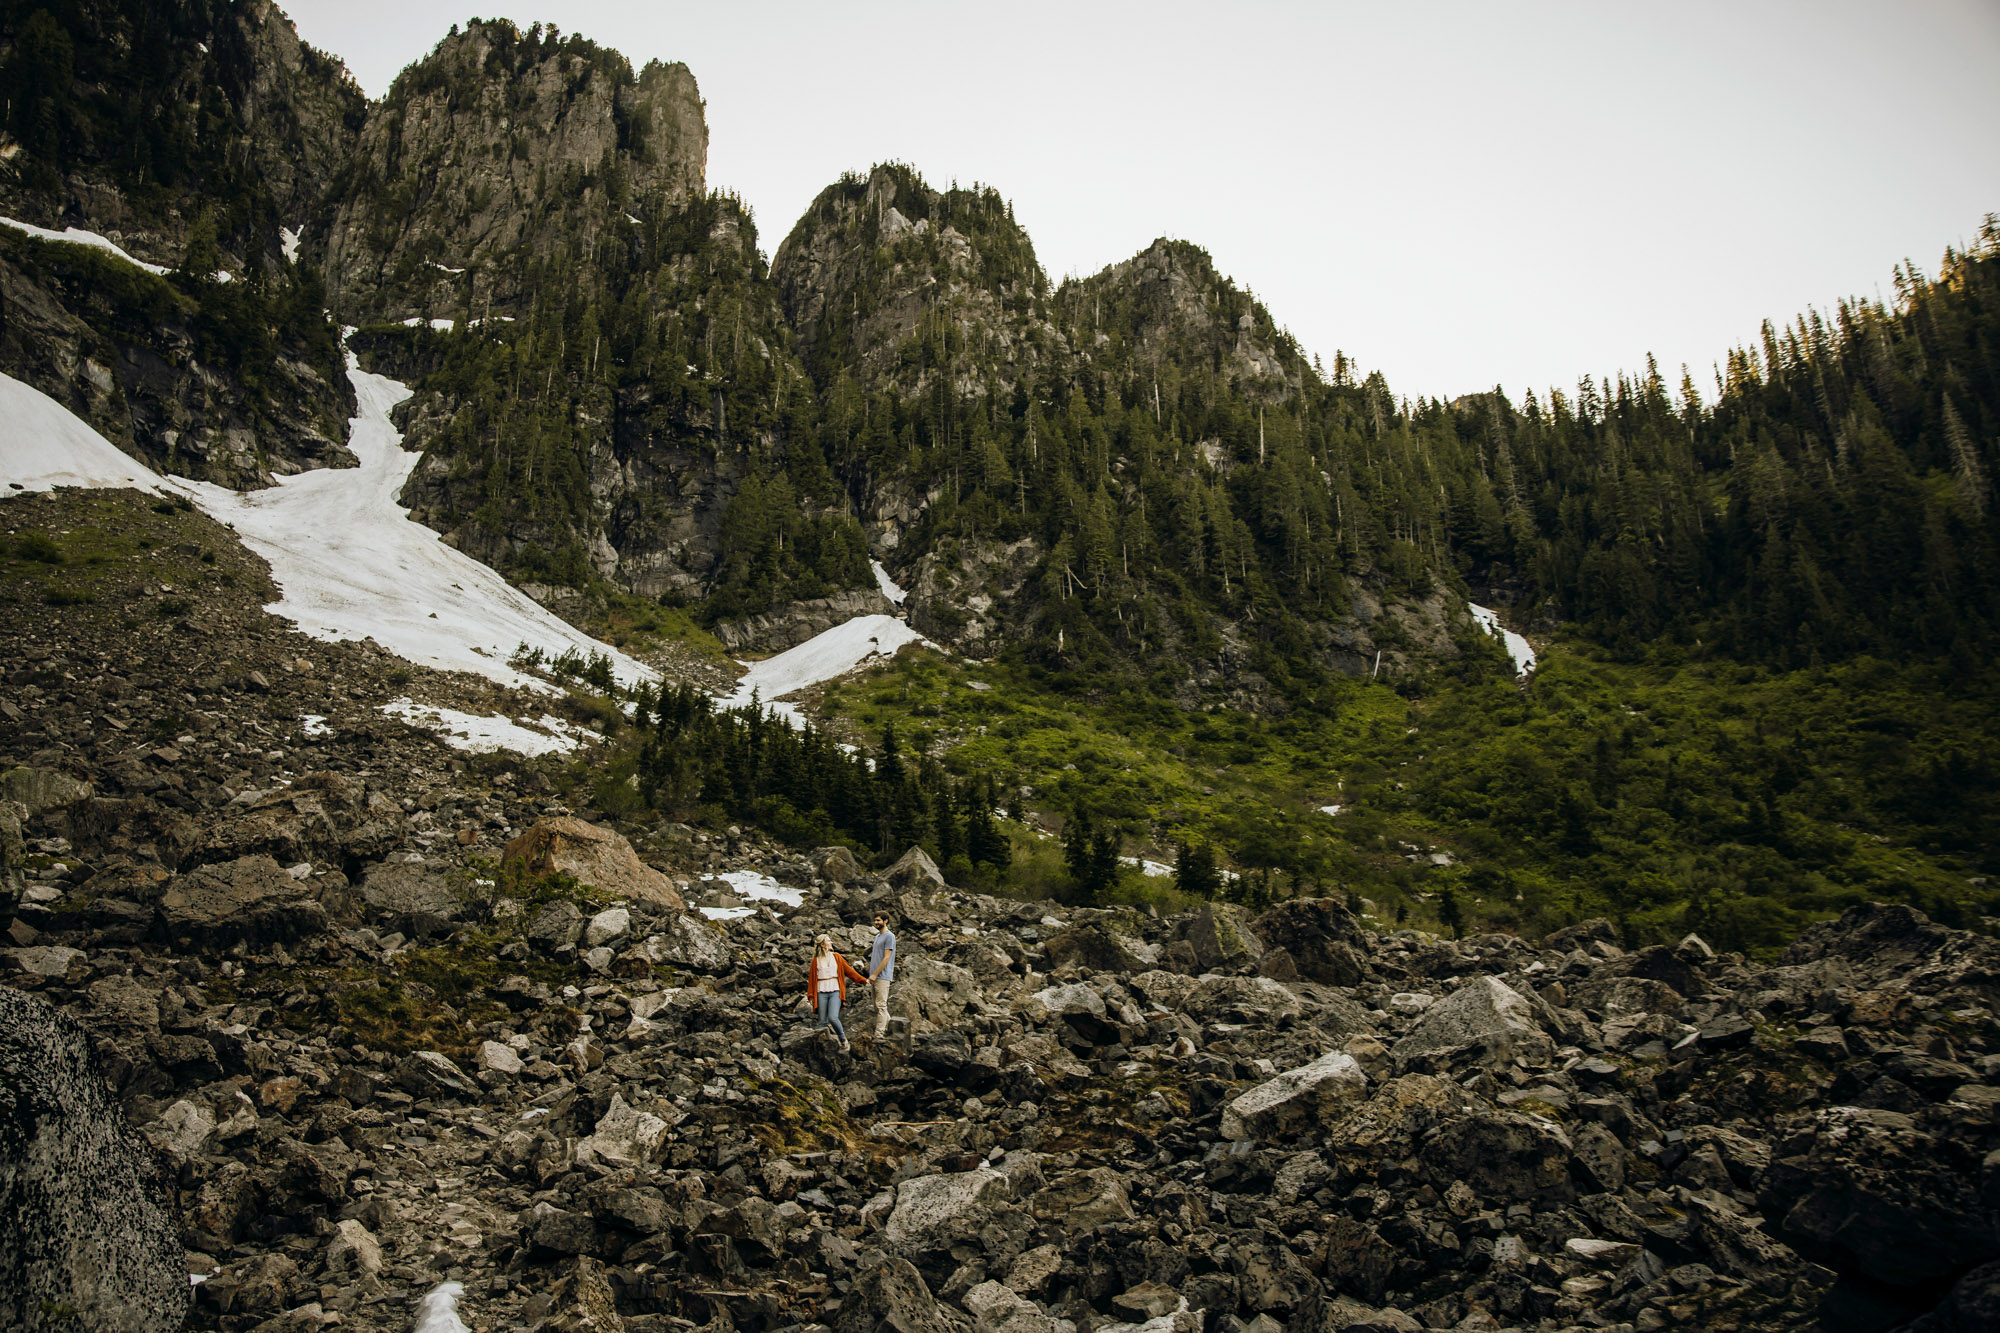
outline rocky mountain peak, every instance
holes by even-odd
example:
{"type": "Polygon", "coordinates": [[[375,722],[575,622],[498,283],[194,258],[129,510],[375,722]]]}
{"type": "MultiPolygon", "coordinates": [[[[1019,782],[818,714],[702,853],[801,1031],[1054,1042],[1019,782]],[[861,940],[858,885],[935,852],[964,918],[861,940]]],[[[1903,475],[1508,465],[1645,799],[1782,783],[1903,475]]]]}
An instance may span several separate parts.
{"type": "Polygon", "coordinates": [[[708,129],[697,84],[685,65],[653,62],[636,75],[625,56],[539,24],[525,32],[502,20],[456,27],[426,59],[408,68],[370,114],[328,220],[308,233],[308,247],[323,254],[335,306],[354,321],[516,317],[536,275],[638,244],[640,228],[703,192],[708,129]]]}
{"type": "Polygon", "coordinates": [[[1211,255],[1193,243],[1161,237],[1137,255],[1089,277],[1065,282],[1052,300],[1077,347],[1092,350],[1099,356],[1127,354],[1141,367],[1156,371],[1169,362],[1187,367],[1214,366],[1253,400],[1281,400],[1299,393],[1314,376],[1291,336],[1278,328],[1265,306],[1217,270],[1211,255]]]}
{"type": "Polygon", "coordinates": [[[934,191],[910,166],[881,163],[864,176],[851,173],[822,191],[778,249],[771,271],[806,363],[823,384],[841,373],[886,381],[908,393],[944,375],[963,393],[982,394],[990,382],[1010,386],[1042,358],[1056,335],[1042,308],[1048,284],[1030,241],[999,192],[985,185],[934,191]]]}

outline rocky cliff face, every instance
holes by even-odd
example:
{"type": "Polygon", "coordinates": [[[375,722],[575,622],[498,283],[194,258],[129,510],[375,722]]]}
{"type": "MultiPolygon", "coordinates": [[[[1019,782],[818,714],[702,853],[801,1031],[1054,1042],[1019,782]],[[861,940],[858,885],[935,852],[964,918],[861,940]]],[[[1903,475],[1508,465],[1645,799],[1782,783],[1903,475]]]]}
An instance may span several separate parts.
{"type": "Polygon", "coordinates": [[[1422,555],[1345,518],[1328,397],[1287,337],[1194,246],[1170,242],[1054,293],[1004,200],[990,188],[934,190],[906,166],[881,166],[826,189],[765,266],[742,206],[704,191],[706,121],[692,75],[681,65],[632,66],[586,39],[495,21],[455,29],[365,114],[338,68],[301,45],[275,10],[191,10],[170,22],[109,4],[79,22],[93,54],[65,57],[51,20],[14,30],[5,59],[33,94],[15,186],[98,202],[34,216],[87,221],[156,255],[198,253],[195,272],[114,292],[17,264],[4,276],[17,317],[0,334],[6,362],[158,465],[238,485],[338,460],[347,389],[319,309],[371,330],[357,346],[412,383],[407,442],[424,454],[404,499],[460,547],[564,602],[599,581],[690,604],[749,640],[774,643],[823,614],[819,602],[869,587],[867,556],[883,557],[914,591],[909,614],[932,637],[983,653],[1015,639],[1043,644],[1053,662],[1181,660],[1197,679],[1256,683],[1244,664],[1281,633],[1342,671],[1369,665],[1376,649],[1451,652],[1448,635],[1375,635],[1422,595],[1422,555]],[[103,127],[161,89],[188,96],[220,137],[185,149],[172,187],[109,151],[103,127]],[[43,113],[86,102],[90,140],[42,134],[43,113]],[[168,73],[96,54],[160,34],[168,73]],[[166,231],[129,231],[109,192],[120,183],[166,231]],[[305,226],[297,266],[273,253],[280,223],[305,226]],[[1397,553],[1403,594],[1387,595],[1383,555],[1397,553]],[[207,279],[211,262],[245,279],[225,287],[207,279]]]}
{"type": "Polygon", "coordinates": [[[282,12],[270,3],[161,6],[104,3],[9,14],[0,30],[0,65],[12,90],[0,156],[0,213],[55,231],[74,226],[105,236],[142,262],[196,270],[162,279],[99,250],[27,240],[11,229],[0,235],[0,368],[51,394],[149,466],[234,486],[266,485],[272,475],[343,463],[345,424],[352,405],[317,279],[290,264],[282,232],[301,223],[353,146],[364,99],[338,63],[304,45],[282,12]]]}
{"type": "Polygon", "coordinates": [[[494,20],[455,30],[427,58],[402,73],[383,102],[371,108],[353,157],[340,177],[331,210],[305,233],[308,253],[323,256],[334,306],[348,322],[520,317],[538,284],[591,268],[614,254],[636,254],[644,228],[703,192],[708,131],[694,78],[684,65],[651,63],[635,76],[624,57],[583,40],[494,20]]]}
{"type": "Polygon", "coordinates": [[[1346,518],[1366,511],[1350,477],[1374,475],[1349,385],[1325,383],[1261,304],[1218,272],[1208,254],[1186,242],[1159,240],[1138,256],[1050,293],[1028,242],[992,191],[933,191],[907,167],[881,166],[826,189],[779,248],[772,271],[802,354],[820,387],[828,460],[855,504],[872,549],[911,590],[910,617],[928,636],[980,653],[1025,640],[1070,665],[1106,650],[1129,661],[1171,659],[1187,667],[1187,681],[1256,707],[1270,700],[1251,663],[1280,632],[1328,671],[1368,671],[1381,651],[1390,667],[1456,654],[1442,601],[1407,558],[1393,579],[1380,557],[1387,543],[1346,518]]]}
{"type": "MultiPolygon", "coordinates": [[[[366,332],[357,340],[365,355],[418,390],[403,415],[409,444],[425,453],[405,492],[405,501],[464,550],[534,582],[576,588],[599,576],[645,596],[697,602],[742,577],[729,558],[753,563],[767,541],[792,552],[778,536],[846,512],[814,441],[812,388],[794,358],[746,213],[727,197],[705,195],[670,211],[648,230],[633,265],[606,265],[563,287],[539,289],[535,306],[518,322],[445,335],[421,329],[366,332]],[[730,506],[747,478],[781,475],[785,499],[731,527],[730,506]],[[588,344],[570,332],[583,324],[598,328],[588,344]]],[[[858,536],[846,586],[864,585],[869,577],[858,536]]]]}
{"type": "Polygon", "coordinates": [[[233,271],[282,263],[281,227],[299,228],[354,145],[366,100],[340,63],[302,43],[288,18],[271,0],[199,0],[168,7],[128,0],[103,0],[83,6],[11,6],[0,27],[0,64],[12,89],[0,162],[0,213],[46,226],[78,225],[105,234],[142,260],[176,264],[205,216],[214,229],[222,266],[233,271]]]}
{"type": "Polygon", "coordinates": [[[236,487],[265,486],[273,476],[353,461],[344,444],[352,400],[337,342],[319,311],[315,285],[287,277],[260,284],[217,284],[155,276],[102,252],[70,244],[41,242],[0,230],[0,368],[60,401],[107,438],[157,470],[236,487]]]}

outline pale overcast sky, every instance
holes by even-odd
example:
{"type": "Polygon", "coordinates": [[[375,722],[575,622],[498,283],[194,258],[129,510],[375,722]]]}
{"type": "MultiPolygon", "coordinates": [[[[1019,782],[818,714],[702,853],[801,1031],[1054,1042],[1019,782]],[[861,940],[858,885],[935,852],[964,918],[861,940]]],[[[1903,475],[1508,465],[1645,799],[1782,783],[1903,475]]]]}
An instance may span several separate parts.
{"type": "MultiPolygon", "coordinates": [[[[1933,272],[1947,244],[1966,245],[2000,200],[2000,0],[1683,0],[1679,3],[1045,3],[529,3],[488,0],[482,16],[556,23],[627,55],[687,62],[708,102],[710,186],[737,192],[752,206],[768,254],[815,194],[842,173],[889,159],[910,162],[935,186],[984,180],[1011,198],[1051,278],[1098,271],[1167,234],[1203,245],[1223,271],[1254,290],[1311,354],[1344,350],[1405,395],[1453,395],[1501,384],[1513,393],[1641,367],[1650,350],[1672,377],[1684,361],[1712,395],[1712,364],[1771,320],[1890,288],[1890,268],[1906,256],[1933,272]]],[[[371,96],[432,47],[475,0],[289,0],[305,39],[343,58],[371,96]]]]}

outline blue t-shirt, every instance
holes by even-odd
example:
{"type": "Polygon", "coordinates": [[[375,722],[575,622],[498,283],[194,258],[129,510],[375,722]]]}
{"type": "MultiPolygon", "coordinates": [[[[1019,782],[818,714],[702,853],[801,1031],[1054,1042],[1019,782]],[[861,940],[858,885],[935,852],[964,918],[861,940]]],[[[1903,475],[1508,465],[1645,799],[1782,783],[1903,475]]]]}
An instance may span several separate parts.
{"type": "Polygon", "coordinates": [[[875,936],[869,948],[869,975],[875,978],[879,974],[879,979],[892,981],[894,976],[894,952],[896,945],[896,936],[891,932],[885,930],[875,936]],[[886,966],[883,961],[885,953],[889,956],[886,966]]]}

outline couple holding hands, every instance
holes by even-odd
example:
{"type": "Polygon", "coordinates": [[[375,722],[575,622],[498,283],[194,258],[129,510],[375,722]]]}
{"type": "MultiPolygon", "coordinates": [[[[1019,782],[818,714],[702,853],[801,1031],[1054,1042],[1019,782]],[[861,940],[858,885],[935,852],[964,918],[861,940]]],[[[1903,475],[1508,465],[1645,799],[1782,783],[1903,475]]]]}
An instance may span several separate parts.
{"type": "Polygon", "coordinates": [[[889,1022],[888,996],[894,973],[896,937],[889,929],[887,914],[878,912],[873,920],[876,933],[869,946],[868,971],[865,976],[834,949],[831,935],[823,933],[816,937],[814,954],[809,964],[807,1004],[817,1008],[816,1028],[832,1028],[843,1052],[851,1050],[841,1017],[847,979],[872,987],[876,1011],[875,1037],[878,1041],[886,1035],[889,1022]]]}

